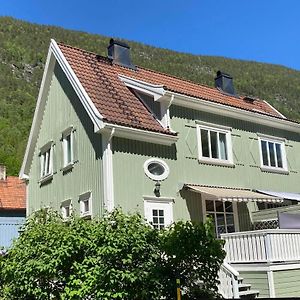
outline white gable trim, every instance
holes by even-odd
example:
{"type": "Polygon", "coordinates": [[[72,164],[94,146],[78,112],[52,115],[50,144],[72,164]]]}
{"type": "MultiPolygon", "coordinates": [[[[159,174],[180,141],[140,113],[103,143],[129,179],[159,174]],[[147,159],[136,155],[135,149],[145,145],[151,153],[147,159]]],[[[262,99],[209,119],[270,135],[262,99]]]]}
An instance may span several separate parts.
{"type": "Polygon", "coordinates": [[[158,101],[160,98],[164,96],[165,92],[163,85],[156,85],[143,81],[131,78],[123,75],[119,75],[119,79],[128,87],[132,88],[141,92],[152,95],[154,97],[154,101],[158,101]]]}
{"type": "Polygon", "coordinates": [[[94,124],[95,131],[97,131],[103,126],[102,117],[98,110],[95,106],[86,92],[69,64],[56,43],[52,38],[49,49],[46,62],[36,107],[29,137],[21,169],[19,174],[20,178],[28,178],[29,170],[34,153],[36,143],[40,125],[45,107],[46,103],[51,80],[55,64],[57,61],[71,84],[91,119],[94,124]]]}
{"type": "Polygon", "coordinates": [[[295,122],[284,119],[280,119],[269,115],[260,114],[253,111],[249,111],[225,105],[202,99],[196,98],[173,92],[167,91],[165,96],[174,95],[174,99],[173,104],[176,105],[201,111],[204,111],[209,113],[216,114],[232,118],[250,122],[270,127],[293,132],[300,133],[300,124],[295,122]]]}

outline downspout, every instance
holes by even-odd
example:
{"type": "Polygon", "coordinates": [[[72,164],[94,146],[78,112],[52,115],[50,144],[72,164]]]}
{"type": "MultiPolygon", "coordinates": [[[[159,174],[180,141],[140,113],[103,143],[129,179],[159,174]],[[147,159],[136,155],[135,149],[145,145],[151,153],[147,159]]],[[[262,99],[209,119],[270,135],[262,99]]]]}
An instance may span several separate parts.
{"type": "Polygon", "coordinates": [[[102,155],[103,163],[103,191],[104,209],[109,212],[111,212],[114,208],[114,194],[113,173],[113,169],[112,146],[112,139],[114,135],[115,131],[115,128],[111,128],[113,129],[109,129],[102,132],[102,144],[103,156],[102,155]]]}

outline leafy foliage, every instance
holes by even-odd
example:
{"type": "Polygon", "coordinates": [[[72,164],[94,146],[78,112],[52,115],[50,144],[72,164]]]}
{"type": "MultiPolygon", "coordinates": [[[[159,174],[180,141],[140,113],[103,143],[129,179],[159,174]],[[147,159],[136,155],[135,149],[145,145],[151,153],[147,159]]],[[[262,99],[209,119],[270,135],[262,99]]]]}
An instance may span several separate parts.
{"type": "Polygon", "coordinates": [[[196,224],[179,222],[167,230],[159,231],[146,224],[139,214],[125,215],[119,209],[100,220],[93,220],[87,221],[73,216],[68,222],[63,221],[57,213],[50,210],[42,210],[29,219],[24,231],[0,263],[1,290],[3,299],[124,299],[132,300],[157,299],[164,297],[171,300],[176,292],[175,281],[179,277],[187,293],[186,299],[193,299],[191,295],[194,291],[207,295],[216,295],[216,278],[219,267],[224,257],[221,242],[214,239],[212,235],[211,225],[196,224]]]}
{"type": "MultiPolygon", "coordinates": [[[[0,17],[0,162],[8,165],[8,172],[12,175],[17,174],[20,167],[29,133],[36,101],[49,45],[50,38],[106,56],[106,49],[110,38],[97,35],[63,29],[58,27],[37,25],[7,17],[0,17]]],[[[298,103],[298,98],[300,94],[300,72],[281,66],[209,56],[191,55],[152,47],[130,41],[134,64],[184,78],[195,82],[212,86],[214,85],[214,77],[218,69],[224,71],[232,75],[235,79],[235,86],[238,93],[261,98],[268,101],[288,117],[300,121],[300,109],[298,103]]]]}

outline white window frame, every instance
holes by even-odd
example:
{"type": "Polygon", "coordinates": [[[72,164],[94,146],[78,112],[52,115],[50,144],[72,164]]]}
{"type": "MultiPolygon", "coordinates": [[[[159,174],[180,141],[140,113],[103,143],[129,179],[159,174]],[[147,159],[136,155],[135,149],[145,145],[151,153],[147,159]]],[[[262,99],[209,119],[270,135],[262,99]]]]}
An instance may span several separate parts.
{"type": "Polygon", "coordinates": [[[93,216],[92,215],[92,193],[89,191],[84,193],[79,196],[80,210],[80,216],[85,218],[93,216]],[[89,208],[86,212],[85,209],[85,201],[90,201],[88,202],[89,206],[89,208]]]}
{"type": "MultiPolygon", "coordinates": [[[[235,232],[239,232],[239,222],[238,213],[237,202],[233,201],[232,200],[233,214],[234,222],[235,232]]],[[[206,200],[212,201],[227,202],[225,201],[213,199],[208,198],[210,197],[202,197],[202,205],[203,221],[206,222],[207,218],[206,200]]],[[[216,230],[216,235],[218,235],[217,231],[216,230]]],[[[231,201],[226,201],[229,202],[231,201]]],[[[215,213],[217,213],[216,211],[215,213]]]]}
{"type": "Polygon", "coordinates": [[[41,147],[40,152],[40,182],[43,182],[53,177],[53,142],[51,141],[41,147]],[[45,172],[45,168],[48,164],[48,169],[49,169],[47,173],[45,172]]]}
{"type": "Polygon", "coordinates": [[[67,219],[66,220],[72,215],[72,203],[71,199],[67,199],[69,200],[64,200],[61,204],[61,212],[63,219],[67,219]],[[69,216],[67,216],[66,212],[67,212],[66,208],[68,207],[69,209],[69,216]]]}
{"type": "Polygon", "coordinates": [[[152,211],[153,209],[162,210],[164,211],[164,226],[165,228],[172,224],[174,220],[173,217],[173,211],[174,199],[172,198],[162,197],[158,197],[144,196],[144,216],[148,223],[152,225],[153,219],[152,211]]]}
{"type": "Polygon", "coordinates": [[[287,157],[286,158],[285,142],[286,140],[282,138],[278,138],[261,134],[258,134],[258,142],[260,157],[260,167],[262,171],[272,172],[277,173],[282,173],[287,174],[288,172],[287,157]],[[275,144],[281,145],[280,146],[281,151],[282,167],[275,166],[275,167],[270,165],[270,160],[269,147],[269,143],[273,143],[274,145],[275,161],[276,166],[277,164],[277,160],[276,149],[275,144]],[[269,165],[264,165],[263,160],[262,146],[261,142],[264,141],[267,143],[268,163],[269,165]]]}
{"type": "Polygon", "coordinates": [[[70,127],[63,131],[62,136],[62,140],[63,158],[63,166],[62,170],[64,171],[73,167],[74,163],[74,134],[73,127],[70,127]],[[71,155],[71,161],[67,161],[68,153],[68,142],[67,137],[68,137],[70,136],[71,155]]]}
{"type": "Polygon", "coordinates": [[[160,159],[156,158],[151,158],[147,160],[146,160],[143,166],[145,174],[151,179],[155,181],[160,181],[164,180],[169,176],[170,170],[167,164],[167,163],[160,159]],[[163,174],[159,175],[155,175],[151,173],[148,169],[148,166],[152,163],[156,163],[161,165],[164,169],[165,170],[163,174]]]}
{"type": "MultiPolygon", "coordinates": [[[[234,166],[232,150],[232,143],[231,134],[232,128],[218,125],[218,126],[209,123],[203,122],[198,122],[200,121],[196,122],[197,126],[197,136],[198,154],[198,158],[199,162],[219,165],[234,166]],[[217,132],[218,137],[220,132],[221,133],[225,134],[226,138],[227,159],[224,159],[208,157],[203,156],[202,148],[201,131],[202,129],[208,131],[209,133],[209,138],[210,136],[210,132],[212,131],[217,132]]],[[[210,155],[211,157],[210,139],[208,140],[209,144],[209,149],[210,155]]]]}

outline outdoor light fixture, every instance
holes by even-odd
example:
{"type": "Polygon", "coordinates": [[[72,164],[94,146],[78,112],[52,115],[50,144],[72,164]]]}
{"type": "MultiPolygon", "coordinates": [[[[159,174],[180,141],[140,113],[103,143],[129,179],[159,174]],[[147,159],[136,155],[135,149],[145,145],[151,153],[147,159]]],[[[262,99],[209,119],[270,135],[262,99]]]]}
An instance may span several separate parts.
{"type": "Polygon", "coordinates": [[[160,189],[161,185],[160,181],[156,181],[154,190],[154,194],[158,197],[160,197],[160,189]]]}

